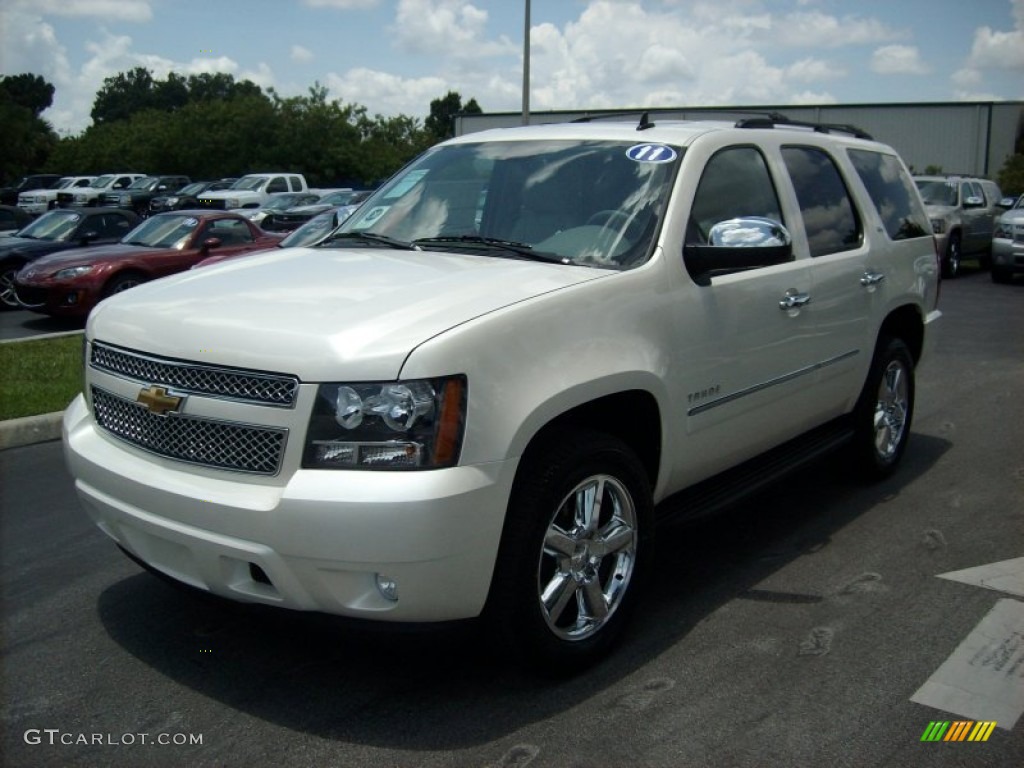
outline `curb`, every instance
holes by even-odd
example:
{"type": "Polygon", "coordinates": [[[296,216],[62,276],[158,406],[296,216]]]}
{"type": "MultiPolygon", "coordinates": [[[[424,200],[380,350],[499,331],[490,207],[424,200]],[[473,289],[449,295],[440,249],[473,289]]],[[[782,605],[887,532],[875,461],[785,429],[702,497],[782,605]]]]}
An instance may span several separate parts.
{"type": "Polygon", "coordinates": [[[35,416],[31,416],[8,420],[0,422],[0,450],[15,448],[58,439],[61,437],[63,411],[35,416]]]}
{"type": "Polygon", "coordinates": [[[0,339],[0,344],[7,343],[16,343],[57,338],[85,333],[83,329],[76,330],[64,331],[20,337],[4,339],[0,339]]]}

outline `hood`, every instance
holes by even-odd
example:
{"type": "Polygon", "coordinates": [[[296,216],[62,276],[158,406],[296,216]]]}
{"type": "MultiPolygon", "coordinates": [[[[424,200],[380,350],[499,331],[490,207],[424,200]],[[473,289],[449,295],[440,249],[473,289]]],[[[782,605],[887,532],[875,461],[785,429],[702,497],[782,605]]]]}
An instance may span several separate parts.
{"type": "Polygon", "coordinates": [[[165,249],[155,249],[141,246],[117,243],[105,245],[71,249],[56,253],[51,253],[36,260],[32,268],[33,273],[45,271],[57,270],[76,265],[90,263],[100,260],[115,259],[121,257],[135,256],[141,252],[157,253],[165,249]]]}
{"type": "Polygon", "coordinates": [[[59,251],[80,248],[79,241],[58,241],[16,237],[12,236],[0,240],[0,259],[16,251],[21,256],[36,258],[59,251]]]}
{"type": "Polygon", "coordinates": [[[288,214],[314,214],[323,212],[338,206],[335,204],[314,203],[301,206],[296,206],[285,210],[280,213],[288,214]]]}
{"type": "Polygon", "coordinates": [[[925,204],[926,213],[931,217],[940,218],[947,218],[957,215],[958,211],[958,207],[939,204],[925,204]]]}
{"type": "Polygon", "coordinates": [[[618,273],[612,271],[433,251],[409,252],[378,249],[318,249],[294,248],[265,253],[192,271],[143,285],[103,301],[88,318],[87,337],[162,356],[297,375],[303,382],[396,379],[408,354],[423,342],[472,319],[536,296],[618,273]]]}
{"type": "Polygon", "coordinates": [[[1012,224],[1024,223],[1024,207],[1009,210],[999,216],[999,222],[1007,224],[1014,223],[1012,224]]]}

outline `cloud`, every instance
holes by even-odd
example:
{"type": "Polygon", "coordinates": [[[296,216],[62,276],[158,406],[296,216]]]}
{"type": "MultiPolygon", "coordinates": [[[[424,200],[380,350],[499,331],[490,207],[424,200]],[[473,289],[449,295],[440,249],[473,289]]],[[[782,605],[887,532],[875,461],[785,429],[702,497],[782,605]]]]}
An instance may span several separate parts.
{"type": "Polygon", "coordinates": [[[312,51],[300,45],[293,45],[291,48],[291,52],[290,56],[291,60],[298,62],[308,62],[314,60],[314,55],[312,51]]]}
{"type": "Polygon", "coordinates": [[[971,68],[984,69],[1024,70],[1024,30],[1019,28],[1009,32],[994,31],[988,27],[982,27],[976,30],[968,64],[971,68]]]}
{"type": "Polygon", "coordinates": [[[30,11],[38,15],[48,15],[74,17],[95,17],[102,20],[112,19],[131,22],[149,22],[153,17],[150,0],[14,0],[14,6],[30,11]]]}
{"type": "Polygon", "coordinates": [[[848,15],[840,18],[816,11],[788,14],[772,25],[772,39],[779,44],[791,47],[835,48],[844,46],[870,44],[900,40],[908,37],[910,33],[895,29],[876,19],[848,15]]]}
{"type": "Polygon", "coordinates": [[[800,82],[815,82],[840,78],[847,76],[848,72],[843,68],[823,60],[812,58],[806,58],[789,65],[785,70],[787,78],[800,82]]]}
{"type": "Polygon", "coordinates": [[[931,69],[921,60],[919,51],[916,47],[900,45],[889,45],[876,49],[871,56],[870,69],[877,74],[890,75],[896,74],[925,75],[930,73],[931,69]]]}
{"type": "Polygon", "coordinates": [[[314,8],[332,8],[340,10],[347,10],[366,9],[375,7],[379,4],[380,0],[302,0],[304,5],[314,8]]]}
{"type": "Polygon", "coordinates": [[[447,58],[468,58],[479,59],[491,56],[514,53],[519,48],[503,37],[496,40],[488,40],[485,35],[488,18],[487,12],[461,0],[398,0],[394,27],[395,47],[407,52],[447,58]]]}

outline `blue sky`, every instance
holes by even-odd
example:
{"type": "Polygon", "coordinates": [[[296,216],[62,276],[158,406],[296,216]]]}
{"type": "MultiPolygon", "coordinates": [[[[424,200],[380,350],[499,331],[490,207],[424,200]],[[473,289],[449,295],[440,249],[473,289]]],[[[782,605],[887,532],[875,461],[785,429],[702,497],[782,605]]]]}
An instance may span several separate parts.
{"type": "MultiPolygon", "coordinates": [[[[531,0],[531,105],[532,110],[735,105],[902,102],[1024,99],[1024,0],[531,0]]],[[[143,65],[161,79],[169,73],[226,72],[289,96],[304,93],[316,80],[329,88],[329,97],[365,106],[371,114],[427,116],[430,101],[454,89],[487,111],[520,110],[525,0],[0,0],[0,74],[37,73],[56,86],[55,103],[44,115],[61,134],[75,134],[87,127],[93,100],[105,77],[143,65]]]]}

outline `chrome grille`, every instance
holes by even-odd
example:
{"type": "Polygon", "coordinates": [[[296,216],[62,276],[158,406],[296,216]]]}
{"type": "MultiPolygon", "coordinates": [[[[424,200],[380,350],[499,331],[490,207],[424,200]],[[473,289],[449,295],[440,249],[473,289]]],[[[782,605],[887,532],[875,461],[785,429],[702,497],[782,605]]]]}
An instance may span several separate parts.
{"type": "Polygon", "coordinates": [[[91,390],[96,423],[108,433],[149,452],[171,459],[214,468],[265,475],[274,475],[279,471],[287,436],[287,429],[246,425],[190,416],[172,412],[164,416],[155,415],[139,404],[94,386],[91,390]]]}
{"type": "Polygon", "coordinates": [[[146,384],[160,384],[182,392],[209,396],[256,404],[290,407],[294,405],[299,385],[298,379],[292,376],[213,367],[195,363],[186,363],[156,358],[94,342],[92,346],[90,366],[146,384]]]}

